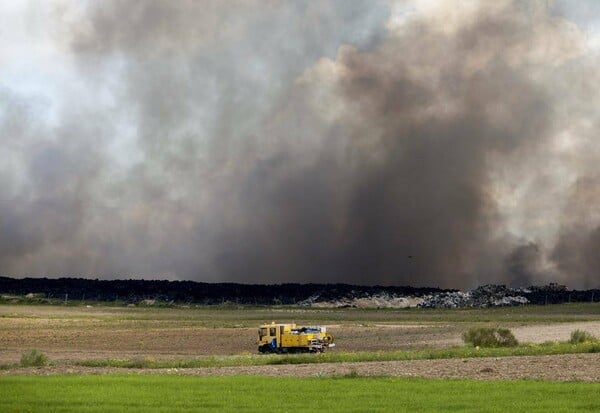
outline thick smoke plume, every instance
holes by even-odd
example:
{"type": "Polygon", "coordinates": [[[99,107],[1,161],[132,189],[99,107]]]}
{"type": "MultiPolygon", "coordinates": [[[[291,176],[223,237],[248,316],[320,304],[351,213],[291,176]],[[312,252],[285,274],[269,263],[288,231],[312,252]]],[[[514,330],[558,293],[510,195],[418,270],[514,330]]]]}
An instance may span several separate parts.
{"type": "Polygon", "coordinates": [[[58,87],[60,99],[49,102],[0,83],[0,154],[8,161],[0,168],[0,272],[6,275],[169,278],[246,282],[334,282],[466,288],[489,282],[517,285],[555,281],[574,287],[598,287],[600,266],[600,152],[595,141],[600,124],[598,53],[588,49],[584,32],[543,2],[467,2],[459,8],[447,1],[427,8],[419,2],[226,2],[114,1],[53,8],[50,14],[62,24],[52,32],[54,45],[67,58],[76,82],[58,87]]]}

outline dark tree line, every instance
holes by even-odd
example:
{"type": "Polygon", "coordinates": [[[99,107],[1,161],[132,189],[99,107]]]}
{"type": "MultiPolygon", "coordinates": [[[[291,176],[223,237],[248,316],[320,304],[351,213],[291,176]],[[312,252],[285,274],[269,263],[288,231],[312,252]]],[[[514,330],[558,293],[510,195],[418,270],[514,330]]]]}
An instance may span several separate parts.
{"type": "Polygon", "coordinates": [[[135,303],[146,299],[201,304],[220,304],[226,302],[263,305],[276,304],[295,304],[317,294],[323,300],[349,296],[364,297],[383,292],[391,294],[420,296],[446,290],[435,288],[393,287],[371,286],[359,286],[344,284],[299,284],[293,283],[269,285],[226,283],[203,283],[191,281],[135,280],[106,280],[75,278],[30,278],[18,279],[0,276],[0,293],[24,295],[30,293],[42,293],[47,298],[67,298],[72,300],[123,301],[135,303]]]}
{"type": "MultiPolygon", "coordinates": [[[[230,303],[263,305],[280,304],[295,304],[312,297],[318,296],[319,302],[344,298],[361,298],[383,293],[400,296],[421,296],[444,292],[457,291],[434,288],[421,288],[402,286],[361,286],[345,284],[301,284],[293,283],[269,285],[225,283],[203,283],[190,281],[142,280],[106,280],[75,278],[30,278],[18,279],[7,277],[0,277],[0,293],[22,295],[32,293],[43,294],[44,298],[97,301],[122,301],[130,303],[137,303],[143,300],[150,299],[168,302],[203,304],[215,304],[230,303]]],[[[600,290],[569,290],[565,287],[551,284],[547,286],[534,286],[527,289],[517,290],[513,293],[526,297],[531,304],[553,304],[571,302],[600,302],[600,290]]]]}

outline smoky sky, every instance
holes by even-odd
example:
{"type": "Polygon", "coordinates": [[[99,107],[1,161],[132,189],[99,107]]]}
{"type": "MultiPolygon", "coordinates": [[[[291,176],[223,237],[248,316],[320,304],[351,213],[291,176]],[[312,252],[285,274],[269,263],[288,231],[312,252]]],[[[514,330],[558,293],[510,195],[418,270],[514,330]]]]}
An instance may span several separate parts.
{"type": "Polygon", "coordinates": [[[488,282],[522,285],[558,282],[577,288],[598,287],[600,280],[600,147],[597,142],[600,119],[599,39],[591,5],[584,23],[572,18],[581,14],[567,3],[539,1],[462,2],[459,8],[447,2],[407,1],[259,1],[106,1],[98,2],[30,2],[17,12],[24,18],[0,33],[5,45],[21,38],[23,46],[0,50],[0,120],[0,274],[14,276],[76,276],[98,278],[160,278],[253,283],[301,282],[410,285],[467,288],[488,282]]]}

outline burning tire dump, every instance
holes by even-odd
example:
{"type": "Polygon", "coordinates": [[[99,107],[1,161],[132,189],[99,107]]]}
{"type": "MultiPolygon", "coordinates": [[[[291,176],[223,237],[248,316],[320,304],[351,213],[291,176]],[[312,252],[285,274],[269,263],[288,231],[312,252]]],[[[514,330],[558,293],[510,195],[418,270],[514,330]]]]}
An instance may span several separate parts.
{"type": "Polygon", "coordinates": [[[485,285],[469,291],[447,290],[432,288],[365,286],[342,284],[295,284],[261,285],[201,283],[189,281],[113,280],[107,281],[70,278],[55,279],[39,278],[14,279],[0,276],[0,294],[4,294],[2,299],[9,302],[31,297],[27,300],[47,303],[64,300],[83,301],[87,300],[116,301],[134,305],[211,305],[234,304],[257,305],[294,305],[303,307],[358,308],[451,308],[494,307],[528,305],[539,305],[584,302],[600,302],[600,289],[586,290],[570,290],[566,286],[555,284],[522,288],[512,288],[501,285],[485,285]],[[11,294],[24,296],[11,298],[11,294]]]}
{"type": "Polygon", "coordinates": [[[311,401],[323,411],[542,411],[599,410],[600,376],[600,0],[268,0],[50,0],[6,1],[0,6],[0,411],[247,411],[290,411],[311,401]],[[398,377],[453,378],[464,381],[403,380],[398,377]],[[271,396],[275,387],[286,396],[271,396]]]}

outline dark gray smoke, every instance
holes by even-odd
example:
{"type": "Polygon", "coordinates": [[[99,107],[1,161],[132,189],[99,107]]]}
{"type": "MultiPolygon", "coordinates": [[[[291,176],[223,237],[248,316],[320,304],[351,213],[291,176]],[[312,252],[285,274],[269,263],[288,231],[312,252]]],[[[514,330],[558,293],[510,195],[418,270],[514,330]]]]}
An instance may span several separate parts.
{"type": "Polygon", "coordinates": [[[63,23],[52,37],[76,70],[77,84],[60,87],[61,104],[45,104],[2,83],[0,106],[0,133],[6,143],[1,153],[11,160],[1,170],[0,183],[5,190],[0,203],[0,272],[10,275],[129,277],[164,277],[210,281],[265,282],[332,282],[469,287],[486,282],[503,282],[515,285],[553,281],[589,287],[598,286],[600,215],[592,179],[599,153],[592,140],[599,121],[596,64],[599,57],[586,51],[581,31],[540,2],[509,1],[453,8],[444,4],[422,10],[417,2],[222,2],[114,1],[85,4],[76,10],[53,9],[52,15],[63,23]]]}
{"type": "Polygon", "coordinates": [[[506,265],[508,272],[511,276],[508,280],[508,284],[518,286],[529,285],[538,285],[542,284],[548,275],[548,271],[544,267],[544,254],[539,245],[532,242],[515,248],[506,259],[506,265]]]}
{"type": "Polygon", "coordinates": [[[552,252],[552,258],[558,265],[559,270],[575,282],[586,287],[596,286],[600,277],[600,227],[598,219],[600,218],[600,179],[588,177],[577,181],[573,186],[568,203],[565,208],[565,216],[562,221],[558,240],[552,252]]]}

